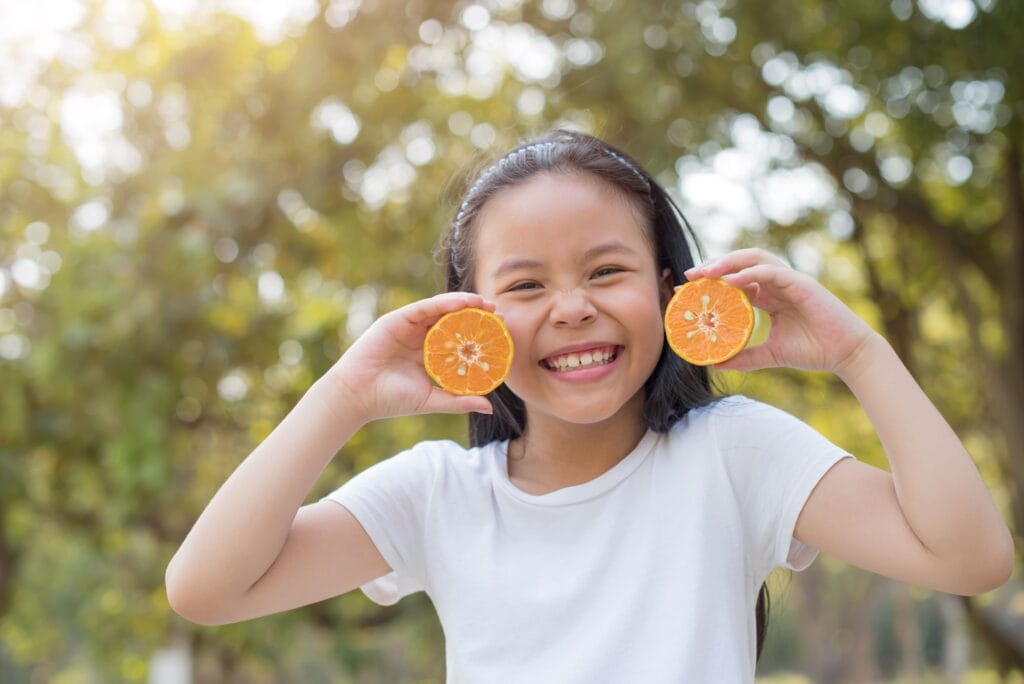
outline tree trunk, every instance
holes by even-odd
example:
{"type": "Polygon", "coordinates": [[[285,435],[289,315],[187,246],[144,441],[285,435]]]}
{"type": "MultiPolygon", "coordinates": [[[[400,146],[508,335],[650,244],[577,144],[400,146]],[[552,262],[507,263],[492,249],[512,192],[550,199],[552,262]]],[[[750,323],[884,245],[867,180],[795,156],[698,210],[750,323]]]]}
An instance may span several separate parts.
{"type": "Polygon", "coordinates": [[[192,672],[192,651],[190,641],[182,634],[174,634],[166,647],[154,653],[150,661],[148,684],[191,684],[193,679],[192,672]]]}
{"type": "Polygon", "coordinates": [[[874,681],[878,679],[874,632],[872,628],[879,597],[888,580],[878,576],[857,570],[843,570],[838,578],[829,576],[829,571],[817,561],[807,569],[794,576],[793,602],[798,616],[797,623],[806,664],[806,674],[811,681],[822,684],[874,681]],[[837,578],[845,589],[839,592],[833,586],[837,578]]]}
{"type": "Polygon", "coordinates": [[[970,652],[970,637],[966,629],[965,612],[961,603],[956,597],[948,594],[939,594],[939,603],[944,628],[943,661],[944,680],[948,684],[958,684],[962,682],[969,666],[970,652]]]}
{"type": "Polygon", "coordinates": [[[916,604],[906,586],[894,583],[894,603],[893,624],[897,642],[899,647],[900,663],[898,669],[899,676],[909,681],[919,681],[924,671],[920,633],[916,616],[916,604]]]}
{"type": "Polygon", "coordinates": [[[989,650],[992,656],[995,666],[1004,677],[1012,669],[1024,671],[1024,644],[1021,637],[1011,630],[1007,629],[998,619],[976,603],[971,597],[960,597],[961,605],[965,608],[967,617],[974,630],[989,650]]]}
{"type": "MultiPolygon", "coordinates": [[[[4,615],[9,607],[18,558],[18,551],[15,546],[9,543],[5,535],[0,535],[0,618],[4,615]]],[[[0,530],[5,530],[7,515],[7,508],[0,505],[0,530]]]]}

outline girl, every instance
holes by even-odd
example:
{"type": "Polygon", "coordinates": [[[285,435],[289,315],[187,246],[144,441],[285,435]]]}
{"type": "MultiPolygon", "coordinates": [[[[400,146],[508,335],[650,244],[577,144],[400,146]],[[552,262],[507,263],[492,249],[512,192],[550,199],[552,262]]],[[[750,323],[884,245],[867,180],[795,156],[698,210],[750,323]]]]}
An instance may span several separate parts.
{"type": "Polygon", "coordinates": [[[169,564],[166,581],[171,606],[191,621],[213,625],[245,620],[326,599],[358,588],[384,606],[420,589],[430,594],[445,632],[449,682],[752,682],[765,626],[763,581],[775,565],[803,570],[820,550],[879,574],[953,594],[973,595],[1001,586],[1012,570],[1012,540],[969,455],[884,339],[817,283],[762,250],[741,250],[696,267],[673,203],[652,177],[622,152],[586,134],[556,131],[512,151],[483,172],[469,191],[442,246],[449,292],[410,304],[379,318],[346,352],[219,489],[169,564]],[[856,461],[796,418],[755,400],[713,397],[707,371],[679,360],[663,341],[662,314],[675,285],[685,278],[719,277],[745,290],[772,318],[770,337],[720,367],[744,370],[774,366],[834,371],[858,397],[886,449],[892,474],[856,461]],[[515,359],[505,385],[486,397],[454,397],[433,386],[421,365],[425,331],[443,314],[471,305],[501,314],[515,342],[515,359]],[[316,504],[301,505],[326,464],[361,425],[385,417],[428,412],[470,412],[470,450],[448,441],[421,443],[364,471],[316,504]]]}

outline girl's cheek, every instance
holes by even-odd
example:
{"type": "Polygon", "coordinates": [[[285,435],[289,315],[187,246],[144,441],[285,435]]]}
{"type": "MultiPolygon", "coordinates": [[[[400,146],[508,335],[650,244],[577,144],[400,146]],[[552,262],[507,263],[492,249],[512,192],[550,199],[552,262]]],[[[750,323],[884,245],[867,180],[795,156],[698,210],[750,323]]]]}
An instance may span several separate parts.
{"type": "Polygon", "coordinates": [[[517,352],[521,349],[524,354],[531,344],[536,330],[536,323],[537,313],[532,307],[516,304],[511,306],[506,305],[497,310],[501,315],[513,339],[517,352]]]}
{"type": "Polygon", "coordinates": [[[495,312],[503,321],[508,328],[515,342],[518,342],[519,331],[522,326],[522,312],[513,307],[499,305],[496,309],[495,312]]]}

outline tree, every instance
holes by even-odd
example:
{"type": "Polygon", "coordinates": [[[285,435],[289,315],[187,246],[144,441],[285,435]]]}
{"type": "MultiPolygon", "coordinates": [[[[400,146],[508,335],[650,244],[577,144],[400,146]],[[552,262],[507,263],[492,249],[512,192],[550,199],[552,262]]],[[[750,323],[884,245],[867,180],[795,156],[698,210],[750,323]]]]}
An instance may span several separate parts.
{"type": "MultiPolygon", "coordinates": [[[[626,148],[678,192],[681,205],[713,250],[731,242],[769,246],[815,274],[885,333],[978,458],[989,483],[1003,483],[1014,528],[1024,530],[1022,390],[1024,223],[1020,153],[1022,9],[1007,1],[869,4],[834,1],[624,3],[608,0],[458,4],[331,1],[320,6],[294,2],[276,22],[249,22],[212,8],[179,17],[138,2],[121,13],[97,1],[65,33],[60,54],[0,99],[0,432],[0,654],[42,676],[78,671],[109,679],[141,680],[150,653],[180,632],[193,644],[200,679],[258,681],[277,674],[316,680],[347,674],[370,681],[388,658],[377,631],[422,632],[411,657],[385,677],[400,681],[403,667],[436,677],[442,636],[426,600],[378,610],[357,594],[281,616],[223,630],[194,630],[170,615],[161,590],[165,563],[215,488],[376,314],[440,288],[429,254],[452,213],[459,182],[480,156],[555,124],[589,128],[626,148]],[[701,200],[709,166],[731,181],[731,204],[749,209],[739,216],[701,200]],[[278,650],[296,633],[305,645],[278,650]]],[[[885,458],[847,392],[827,376],[774,372],[724,380],[796,412],[860,457],[881,465],[885,458]]],[[[314,496],[417,439],[464,434],[461,419],[431,416],[369,426],[341,451],[314,496]]],[[[1001,617],[968,601],[968,613],[1003,669],[1020,666],[1023,650],[1001,617]]]]}

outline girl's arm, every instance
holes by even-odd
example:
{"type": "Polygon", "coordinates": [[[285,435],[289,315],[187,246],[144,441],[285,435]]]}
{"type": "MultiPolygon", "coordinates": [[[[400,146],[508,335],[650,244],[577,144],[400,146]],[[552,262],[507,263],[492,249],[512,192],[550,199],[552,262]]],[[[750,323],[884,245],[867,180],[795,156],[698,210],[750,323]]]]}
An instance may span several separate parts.
{"type": "Polygon", "coordinates": [[[341,507],[315,504],[304,509],[299,508],[315,481],[339,449],[362,424],[352,409],[356,403],[326,376],[315,383],[271,434],[244,460],[217,491],[168,565],[166,576],[167,597],[173,609],[187,619],[204,624],[220,624],[234,622],[324,598],[329,591],[345,591],[345,584],[364,582],[389,571],[387,565],[351,522],[343,519],[341,507]],[[270,588],[255,588],[263,576],[277,574],[283,566],[291,566],[290,578],[282,577],[270,588]],[[303,570],[304,582],[294,573],[303,570]],[[281,556],[286,545],[291,553],[281,556]]]}
{"type": "Polygon", "coordinates": [[[791,269],[769,252],[754,249],[737,251],[687,273],[687,278],[718,277],[747,291],[753,304],[771,314],[772,326],[768,341],[746,350],[717,368],[743,370],[780,366],[835,372],[857,397],[878,434],[890,464],[892,474],[850,458],[839,462],[819,481],[800,514],[794,535],[802,542],[852,564],[892,578],[954,594],[975,595],[1003,585],[1013,571],[1013,540],[972,460],[955,433],[914,380],[891,346],[814,279],[791,269]]]}
{"type": "Polygon", "coordinates": [[[172,609],[188,619],[208,625],[234,622],[296,607],[344,593],[391,570],[360,525],[346,509],[329,501],[300,507],[327,463],[361,426],[374,419],[413,413],[491,411],[490,403],[483,397],[456,397],[434,387],[422,367],[422,343],[427,330],[442,314],[468,306],[494,309],[478,295],[453,292],[408,305],[380,318],[305,395],[268,437],[239,465],[211,500],[168,565],[165,584],[172,609]]]}

